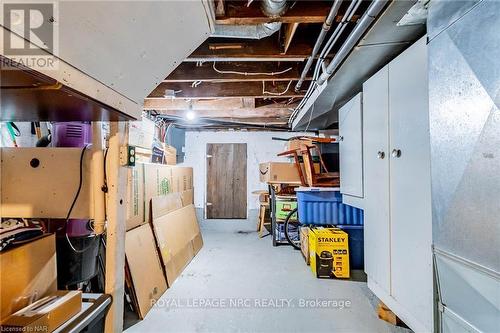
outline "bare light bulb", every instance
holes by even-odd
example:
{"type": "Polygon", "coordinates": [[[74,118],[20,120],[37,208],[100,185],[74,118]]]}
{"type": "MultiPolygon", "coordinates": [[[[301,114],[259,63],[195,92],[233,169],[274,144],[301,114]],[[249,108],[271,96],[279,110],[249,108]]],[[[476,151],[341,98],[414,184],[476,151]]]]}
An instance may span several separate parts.
{"type": "Polygon", "coordinates": [[[185,118],[190,121],[194,120],[196,117],[196,113],[192,110],[188,110],[185,115],[185,118]]]}

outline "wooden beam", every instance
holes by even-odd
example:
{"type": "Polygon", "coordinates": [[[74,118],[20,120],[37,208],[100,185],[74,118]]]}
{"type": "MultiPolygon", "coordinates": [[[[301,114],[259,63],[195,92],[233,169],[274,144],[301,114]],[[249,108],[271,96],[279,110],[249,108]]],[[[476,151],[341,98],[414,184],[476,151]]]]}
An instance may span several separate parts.
{"type": "Polygon", "coordinates": [[[241,109],[247,107],[255,107],[255,102],[253,98],[234,98],[212,99],[182,99],[178,98],[174,99],[169,99],[161,97],[159,98],[146,98],[144,102],[144,110],[186,110],[191,107],[194,110],[205,110],[212,111],[210,110],[237,109],[241,109]]]}
{"type": "Polygon", "coordinates": [[[120,148],[128,145],[128,122],[110,122],[110,129],[109,148],[107,156],[107,181],[109,190],[106,196],[107,225],[106,244],[105,287],[105,293],[112,296],[112,302],[105,319],[105,333],[120,332],[123,330],[124,291],[125,243],[125,237],[126,229],[125,225],[126,213],[127,169],[120,164],[120,148]]]}
{"type": "MultiPolygon", "coordinates": [[[[165,97],[165,90],[174,90],[176,98],[215,98],[232,97],[277,98],[304,97],[305,90],[297,93],[293,88],[294,81],[288,82],[278,81],[273,83],[267,82],[263,88],[263,82],[244,82],[218,83],[206,82],[202,83],[196,87],[193,87],[192,84],[183,82],[167,83],[161,83],[147,98],[160,98],[165,97]]],[[[308,83],[307,81],[303,89],[307,89],[308,83]]]]}
{"type": "MultiPolygon", "coordinates": [[[[200,117],[211,118],[288,118],[292,112],[293,108],[268,108],[264,107],[262,108],[250,108],[231,110],[195,110],[196,114],[200,117]]],[[[155,109],[160,113],[158,114],[166,115],[183,117],[188,110],[167,110],[155,109]]]]}
{"type": "Polygon", "coordinates": [[[289,48],[286,54],[282,54],[279,44],[276,42],[276,38],[269,37],[259,40],[250,40],[230,42],[215,38],[210,38],[199,46],[185,61],[189,62],[210,61],[290,61],[299,62],[304,60],[309,57],[312,51],[311,41],[301,40],[296,40],[289,48]],[[210,50],[210,45],[215,43],[223,43],[227,46],[232,43],[238,48],[227,48],[215,50],[210,50]]]}
{"type": "Polygon", "coordinates": [[[286,54],[294,36],[296,31],[299,24],[300,23],[291,23],[286,25],[285,29],[283,47],[283,54],[286,54]]]}
{"type": "Polygon", "coordinates": [[[191,128],[196,125],[205,127],[206,126],[218,126],[222,128],[226,128],[236,126],[244,126],[243,123],[247,125],[282,125],[287,127],[288,122],[288,118],[211,118],[199,117],[192,121],[188,121],[181,117],[173,116],[173,117],[164,115],[168,119],[172,119],[177,120],[175,125],[189,125],[191,128]],[[233,125],[229,125],[232,123],[233,125]]]}
{"type": "MultiPolygon", "coordinates": [[[[258,62],[239,62],[217,63],[210,62],[199,65],[189,62],[180,64],[163,82],[192,82],[196,81],[211,82],[230,82],[253,81],[282,81],[299,80],[301,72],[301,66],[297,63],[258,62]],[[285,71],[285,73],[274,75],[252,75],[254,73],[279,73],[285,71]],[[242,75],[243,73],[249,73],[250,75],[242,75]],[[238,72],[242,74],[234,73],[238,72]]],[[[310,80],[310,76],[305,79],[310,80]]]]}
{"type": "Polygon", "coordinates": [[[217,17],[216,20],[216,24],[249,25],[259,24],[272,22],[295,23],[323,23],[331,7],[331,2],[309,1],[297,1],[295,5],[289,9],[280,17],[274,18],[270,18],[263,14],[261,10],[258,2],[247,7],[245,2],[237,1],[233,1],[231,2],[227,2],[226,15],[217,17]]]}

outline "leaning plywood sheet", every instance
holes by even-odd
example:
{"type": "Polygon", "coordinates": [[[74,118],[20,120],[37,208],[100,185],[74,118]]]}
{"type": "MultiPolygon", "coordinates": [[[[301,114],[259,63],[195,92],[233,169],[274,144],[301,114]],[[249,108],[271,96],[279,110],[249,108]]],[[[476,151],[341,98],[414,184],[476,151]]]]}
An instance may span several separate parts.
{"type": "Polygon", "coordinates": [[[168,285],[171,286],[175,280],[181,273],[194,256],[196,255],[203,245],[203,241],[197,220],[194,205],[190,205],[180,209],[172,211],[167,214],[153,220],[153,226],[158,245],[167,277],[168,285]]]}
{"type": "MultiPolygon", "coordinates": [[[[2,217],[47,218],[66,218],[79,185],[80,158],[82,153],[82,148],[1,148],[1,192],[0,209],[2,217]]],[[[96,183],[92,177],[91,165],[93,150],[87,150],[84,155],[81,166],[82,174],[82,183],[78,198],[71,212],[71,218],[98,219],[95,208],[97,200],[104,200],[104,195],[100,188],[103,183],[96,183]]]]}
{"type": "Polygon", "coordinates": [[[127,232],[125,248],[128,267],[132,279],[133,291],[135,295],[139,311],[139,316],[143,319],[149,311],[153,305],[167,289],[167,284],[163,272],[150,224],[146,224],[127,232]]]}
{"type": "Polygon", "coordinates": [[[152,216],[153,220],[165,215],[172,211],[180,209],[184,206],[182,200],[181,193],[176,192],[174,193],[169,193],[165,195],[161,196],[153,197],[151,202],[152,212],[152,216]]]}

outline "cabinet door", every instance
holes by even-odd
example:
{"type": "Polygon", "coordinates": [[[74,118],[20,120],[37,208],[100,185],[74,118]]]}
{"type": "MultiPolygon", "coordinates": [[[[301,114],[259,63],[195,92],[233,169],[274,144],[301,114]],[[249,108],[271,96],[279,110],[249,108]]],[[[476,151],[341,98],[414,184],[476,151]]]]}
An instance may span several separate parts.
{"type": "Polygon", "coordinates": [[[428,112],[427,57],[425,37],[404,52],[389,64],[390,150],[391,148],[390,167],[391,177],[390,181],[391,233],[391,294],[412,318],[401,318],[413,328],[420,327],[428,331],[432,330],[433,297],[432,290],[432,256],[431,251],[432,233],[430,171],[430,144],[428,112]]]}
{"type": "Polygon", "coordinates": [[[362,144],[363,140],[362,135],[362,109],[361,92],[354,97],[339,110],[339,134],[342,139],[339,144],[340,170],[340,175],[341,179],[340,186],[341,193],[358,197],[363,197],[363,155],[362,144]]]}
{"type": "Polygon", "coordinates": [[[388,116],[388,68],[385,67],[363,84],[363,103],[364,161],[365,183],[364,239],[365,257],[365,268],[369,281],[374,282],[388,294],[390,293],[390,225],[389,202],[389,189],[388,116]]]}

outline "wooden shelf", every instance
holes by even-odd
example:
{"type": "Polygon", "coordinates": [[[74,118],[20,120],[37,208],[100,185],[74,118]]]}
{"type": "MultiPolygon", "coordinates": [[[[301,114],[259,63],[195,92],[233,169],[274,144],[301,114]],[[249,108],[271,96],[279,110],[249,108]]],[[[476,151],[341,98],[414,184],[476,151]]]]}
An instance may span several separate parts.
{"type": "MultiPolygon", "coordinates": [[[[47,75],[16,63],[16,67],[0,67],[0,92],[1,96],[0,103],[0,121],[120,121],[133,120],[135,117],[124,112],[115,107],[98,100],[72,88],[47,75]]],[[[6,61],[4,56],[0,55],[0,62],[6,61]]]]}

